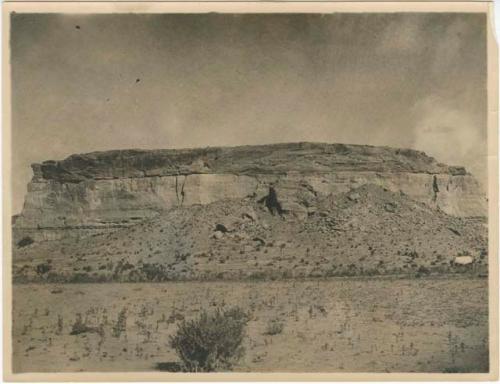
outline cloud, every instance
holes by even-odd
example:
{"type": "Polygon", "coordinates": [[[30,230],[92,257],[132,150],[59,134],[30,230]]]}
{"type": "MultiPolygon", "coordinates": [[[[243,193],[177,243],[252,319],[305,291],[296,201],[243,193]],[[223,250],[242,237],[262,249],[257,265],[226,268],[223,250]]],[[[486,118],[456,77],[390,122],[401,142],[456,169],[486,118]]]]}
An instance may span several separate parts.
{"type": "Polygon", "coordinates": [[[447,100],[437,96],[430,96],[416,103],[414,113],[420,117],[416,124],[414,131],[414,147],[423,150],[441,162],[452,165],[463,165],[485,185],[487,174],[487,153],[486,138],[482,133],[483,127],[479,126],[476,118],[467,111],[453,107],[447,100]]]}

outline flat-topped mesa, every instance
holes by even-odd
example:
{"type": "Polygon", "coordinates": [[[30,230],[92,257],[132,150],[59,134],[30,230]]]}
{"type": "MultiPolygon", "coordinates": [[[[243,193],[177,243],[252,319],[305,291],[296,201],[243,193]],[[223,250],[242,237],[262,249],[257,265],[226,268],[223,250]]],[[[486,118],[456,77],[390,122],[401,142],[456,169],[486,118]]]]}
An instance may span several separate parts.
{"type": "Polygon", "coordinates": [[[452,215],[465,217],[486,215],[486,200],[477,181],[461,167],[451,167],[439,163],[421,151],[359,145],[312,143],[287,144],[170,150],[121,150],[73,155],[61,161],[49,161],[33,165],[34,176],[30,183],[22,212],[15,221],[14,230],[15,240],[27,235],[37,239],[55,239],[66,236],[84,236],[131,225],[156,215],[161,211],[184,205],[207,204],[220,200],[249,198],[260,199],[268,194],[271,184],[277,193],[284,210],[295,217],[305,217],[313,211],[316,197],[345,192],[365,184],[375,184],[396,192],[400,192],[452,215]]]}
{"type": "Polygon", "coordinates": [[[313,143],[299,143],[230,147],[214,147],[190,149],[142,150],[119,150],[72,155],[61,161],[48,161],[33,165],[35,177],[62,182],[78,182],[91,179],[96,180],[126,178],[204,174],[232,174],[245,175],[301,173],[326,173],[337,171],[406,172],[436,174],[440,173],[457,175],[466,173],[464,167],[449,167],[439,163],[424,153],[416,150],[356,145],[313,143]]]}

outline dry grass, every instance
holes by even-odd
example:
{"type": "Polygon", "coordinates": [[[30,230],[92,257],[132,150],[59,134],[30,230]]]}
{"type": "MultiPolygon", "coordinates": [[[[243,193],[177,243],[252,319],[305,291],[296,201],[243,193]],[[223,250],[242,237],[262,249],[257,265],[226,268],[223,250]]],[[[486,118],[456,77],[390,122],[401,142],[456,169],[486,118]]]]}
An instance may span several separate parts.
{"type": "Polygon", "coordinates": [[[14,317],[13,332],[14,368],[15,372],[68,371],[141,371],[176,366],[177,356],[167,342],[181,321],[196,318],[202,310],[238,305],[250,314],[244,345],[246,353],[233,370],[240,371],[324,371],[347,372],[351,371],[388,372],[485,372],[488,368],[487,279],[458,279],[379,280],[335,280],[256,282],[186,282],[147,284],[122,284],[14,285],[14,317]],[[283,323],[282,331],[269,335],[268,326],[278,321],[283,323]],[[87,331],[71,335],[75,322],[79,331],[87,331]]]}

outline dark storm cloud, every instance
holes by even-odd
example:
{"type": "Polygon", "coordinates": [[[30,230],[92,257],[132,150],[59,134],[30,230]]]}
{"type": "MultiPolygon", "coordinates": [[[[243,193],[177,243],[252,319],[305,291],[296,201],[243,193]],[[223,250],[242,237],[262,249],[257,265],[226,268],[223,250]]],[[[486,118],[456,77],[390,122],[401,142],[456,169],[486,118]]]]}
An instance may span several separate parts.
{"type": "Polygon", "coordinates": [[[418,14],[294,14],[111,15],[14,14],[11,19],[13,131],[14,209],[19,210],[31,172],[28,164],[75,153],[116,148],[160,148],[250,144],[289,141],[322,141],[411,147],[426,151],[443,162],[466,165],[484,181],[486,145],[486,19],[484,14],[418,14]]]}

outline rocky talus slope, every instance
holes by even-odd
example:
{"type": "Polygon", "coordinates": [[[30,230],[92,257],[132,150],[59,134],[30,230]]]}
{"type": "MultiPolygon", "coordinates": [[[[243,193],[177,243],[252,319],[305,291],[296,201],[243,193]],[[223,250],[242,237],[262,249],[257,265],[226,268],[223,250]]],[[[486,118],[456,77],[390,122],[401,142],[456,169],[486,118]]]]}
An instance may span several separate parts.
{"type": "Polygon", "coordinates": [[[305,143],[176,150],[128,150],[100,152],[71,156],[61,161],[49,161],[33,165],[34,176],[30,183],[22,212],[14,220],[14,243],[26,238],[38,241],[63,239],[69,237],[80,239],[96,234],[109,233],[125,228],[135,226],[143,221],[172,215],[171,209],[196,207],[235,200],[257,201],[267,196],[271,185],[279,195],[281,207],[288,216],[307,218],[317,210],[316,203],[329,196],[337,196],[364,185],[373,184],[395,193],[403,192],[408,198],[423,203],[428,207],[456,217],[484,217],[486,213],[486,200],[476,180],[461,167],[453,167],[441,164],[420,151],[382,147],[336,144],[305,143]]]}
{"type": "Polygon", "coordinates": [[[311,197],[306,214],[285,212],[280,205],[280,194],[278,189],[273,199],[242,198],[221,200],[204,205],[187,205],[167,210],[137,225],[80,239],[66,238],[59,241],[38,242],[16,249],[14,260],[14,279],[19,282],[40,280],[58,282],[113,281],[160,281],[180,279],[222,279],[343,276],[398,274],[424,275],[430,273],[463,272],[472,268],[478,272],[487,270],[487,232],[484,220],[453,216],[412,198],[400,191],[396,192],[375,184],[365,184],[341,193],[325,195],[318,194],[311,197]],[[455,257],[465,255],[474,258],[473,266],[460,266],[455,264],[455,257]]]}

